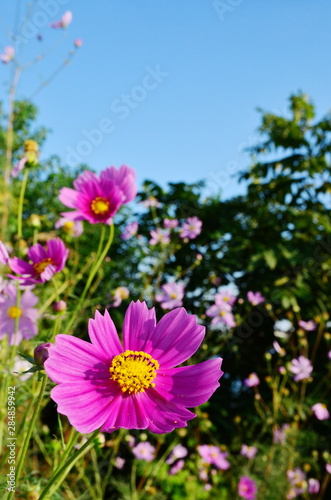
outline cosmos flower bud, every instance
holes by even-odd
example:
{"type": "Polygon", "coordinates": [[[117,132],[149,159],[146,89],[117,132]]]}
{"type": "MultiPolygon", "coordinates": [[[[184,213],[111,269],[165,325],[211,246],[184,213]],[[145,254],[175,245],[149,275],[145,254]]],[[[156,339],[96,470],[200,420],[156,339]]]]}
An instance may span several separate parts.
{"type": "Polygon", "coordinates": [[[67,307],[67,305],[65,301],[63,300],[61,300],[54,303],[53,302],[52,309],[56,312],[62,312],[66,311],[67,307]]]}
{"type": "Polygon", "coordinates": [[[43,366],[45,361],[48,359],[49,355],[48,351],[49,347],[53,344],[49,343],[45,343],[36,347],[34,351],[34,359],[37,365],[43,366]]]}

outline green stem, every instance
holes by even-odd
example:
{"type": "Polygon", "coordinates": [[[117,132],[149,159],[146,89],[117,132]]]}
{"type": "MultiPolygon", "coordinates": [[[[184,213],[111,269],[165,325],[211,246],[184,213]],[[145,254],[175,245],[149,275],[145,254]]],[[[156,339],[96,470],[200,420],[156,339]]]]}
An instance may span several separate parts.
{"type": "MultiPolygon", "coordinates": [[[[98,258],[94,266],[92,267],[89,275],[84,289],[82,293],[76,308],[72,315],[70,320],[64,333],[68,333],[72,327],[75,322],[84,302],[88,292],[91,284],[95,276],[103,262],[108,252],[113,240],[114,234],[114,227],[113,223],[110,227],[110,231],[108,240],[104,249],[101,254],[98,258]]],[[[101,239],[103,239],[104,230],[104,226],[101,235],[101,239]]],[[[101,248],[101,244],[99,244],[99,249],[101,248]]]]}
{"type": "MultiPolygon", "coordinates": [[[[47,384],[48,379],[44,374],[39,394],[28,429],[25,438],[22,449],[21,450],[19,459],[18,464],[16,470],[16,481],[18,481],[20,477],[30,440],[41,405],[45,389],[47,384]]],[[[15,492],[11,491],[8,495],[7,500],[12,500],[15,492]]]]}
{"type": "Polygon", "coordinates": [[[71,469],[75,464],[88,450],[93,444],[93,440],[97,437],[100,431],[97,429],[81,448],[74,453],[67,461],[62,467],[58,467],[51,477],[49,482],[40,495],[39,500],[42,500],[51,497],[59,487],[65,479],[71,469]]]}
{"type": "Polygon", "coordinates": [[[18,226],[17,233],[18,240],[23,237],[22,236],[22,217],[23,211],[24,197],[26,189],[29,171],[26,167],[21,187],[19,199],[18,211],[17,228],[18,226]]]}
{"type": "Polygon", "coordinates": [[[107,486],[108,483],[113,469],[115,456],[117,453],[125,431],[124,429],[120,428],[119,433],[113,447],[109,462],[108,468],[102,484],[102,499],[103,497],[104,499],[107,486]]]}

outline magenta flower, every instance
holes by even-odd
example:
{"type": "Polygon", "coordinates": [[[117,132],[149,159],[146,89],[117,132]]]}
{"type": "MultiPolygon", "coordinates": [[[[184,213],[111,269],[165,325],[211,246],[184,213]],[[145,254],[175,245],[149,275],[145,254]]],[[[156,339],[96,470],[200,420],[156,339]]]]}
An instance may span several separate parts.
{"type": "Polygon", "coordinates": [[[9,284],[2,292],[0,296],[0,339],[1,339],[8,335],[8,341],[9,345],[17,345],[24,339],[29,339],[38,334],[37,322],[38,312],[34,307],[38,303],[38,298],[33,294],[31,290],[25,290],[20,299],[19,306],[17,304],[17,289],[14,284],[9,284]],[[15,325],[18,320],[17,330],[15,333],[15,325]]]}
{"type": "Polygon", "coordinates": [[[304,357],[305,356],[299,356],[299,358],[295,359],[293,359],[289,368],[292,373],[295,374],[294,381],[298,381],[303,380],[309,378],[310,375],[313,369],[313,368],[309,359],[304,357]]]}
{"type": "Polygon", "coordinates": [[[170,241],[170,234],[169,230],[162,229],[158,229],[150,231],[151,238],[149,241],[150,245],[164,244],[168,244],[170,241]]]}
{"type": "Polygon", "coordinates": [[[88,171],[83,172],[73,183],[75,189],[65,187],[61,189],[59,197],[60,201],[66,206],[75,210],[71,212],[64,212],[62,215],[73,221],[82,220],[86,220],[92,224],[103,223],[108,224],[112,224],[112,218],[122,205],[131,201],[135,198],[137,191],[135,181],[135,174],[134,170],[127,166],[123,165],[118,170],[114,167],[110,167],[100,173],[100,178],[92,172],[88,171]]]}
{"type": "Polygon", "coordinates": [[[230,467],[230,463],[226,459],[228,452],[221,452],[220,448],[216,446],[210,445],[198,445],[198,451],[204,463],[209,464],[216,466],[219,470],[226,470],[230,467]]]}
{"type": "Polygon", "coordinates": [[[55,344],[49,350],[49,357],[45,364],[46,373],[58,385],[51,391],[51,397],[58,405],[58,411],[68,417],[70,422],[79,432],[88,433],[101,427],[103,431],[111,432],[119,428],[134,429],[147,429],[155,433],[167,433],[176,428],[184,427],[195,415],[185,408],[197,406],[207,401],[219,385],[221,358],[211,359],[200,364],[174,368],[192,356],[202,342],[205,332],[204,327],[197,324],[195,316],[188,314],[182,307],[167,313],[156,325],[155,310],[148,310],[145,302],[131,303],[125,315],[123,327],[123,346],[120,341],[113,322],[106,310],[104,317],[97,311],[94,318],[89,321],[89,334],[92,344],[69,335],[57,335],[55,344]]]}
{"type": "Polygon", "coordinates": [[[43,283],[50,280],[53,276],[55,274],[61,271],[64,267],[69,254],[69,250],[67,250],[63,242],[59,237],[48,241],[46,249],[39,244],[32,245],[27,254],[32,264],[29,263],[16,257],[11,258],[9,263],[11,270],[22,276],[20,277],[11,276],[11,277],[20,281],[24,285],[30,285],[39,283],[43,283]]]}
{"type": "Polygon", "coordinates": [[[195,217],[191,217],[187,218],[187,220],[183,225],[180,231],[180,237],[182,238],[195,239],[201,232],[202,225],[202,221],[197,218],[199,217],[193,216],[195,217]]]}
{"type": "Polygon", "coordinates": [[[311,407],[311,409],[314,413],[315,417],[320,420],[325,420],[329,419],[329,412],[325,404],[319,403],[317,403],[311,407]]]}
{"type": "Polygon", "coordinates": [[[260,384],[260,380],[256,373],[254,372],[252,372],[248,377],[247,379],[244,379],[244,384],[248,387],[254,387],[259,385],[260,384]]]}
{"type": "Polygon", "coordinates": [[[134,221],[130,223],[124,228],[124,229],[120,237],[124,240],[128,240],[129,239],[137,233],[138,229],[138,222],[134,221]]]}
{"type": "Polygon", "coordinates": [[[66,217],[61,217],[55,224],[55,228],[58,229],[58,228],[62,228],[65,233],[72,236],[73,237],[78,237],[82,234],[84,230],[82,222],[77,220],[73,222],[70,218],[66,217]]]}
{"type": "Polygon", "coordinates": [[[255,447],[253,446],[247,446],[246,444],[242,444],[241,451],[240,449],[240,454],[250,459],[253,459],[258,451],[259,450],[255,447]]]}
{"type": "Polygon", "coordinates": [[[256,496],[257,490],[256,484],[254,480],[246,476],[242,476],[240,479],[238,486],[238,492],[239,496],[247,500],[255,500],[256,496]]]}
{"type": "Polygon", "coordinates": [[[7,64],[13,60],[15,56],[15,50],[13,46],[6,46],[2,54],[0,54],[0,58],[4,64],[7,64]]]}
{"type": "Polygon", "coordinates": [[[170,468],[169,473],[170,475],[174,475],[178,473],[181,469],[182,470],[185,464],[184,460],[179,460],[170,468]]]}
{"type": "Polygon", "coordinates": [[[247,294],[247,298],[250,303],[254,306],[259,305],[259,304],[264,302],[265,301],[265,297],[262,296],[260,292],[256,292],[248,291],[247,294]]]}
{"type": "Polygon", "coordinates": [[[53,23],[50,26],[55,29],[64,29],[71,24],[73,16],[71,11],[66,11],[62,16],[60,20],[53,23]]]}
{"type": "Polygon", "coordinates": [[[300,320],[299,319],[298,324],[303,330],[308,331],[313,331],[316,329],[317,325],[313,320],[306,321],[302,320],[300,320]]]}
{"type": "Polygon", "coordinates": [[[183,303],[182,300],[184,296],[184,284],[180,283],[171,282],[166,284],[162,285],[161,289],[162,291],[155,296],[156,301],[160,302],[161,308],[170,310],[174,308],[182,306],[183,303]]]}
{"type": "Polygon", "coordinates": [[[178,225],[178,221],[177,219],[173,219],[165,218],[163,222],[163,224],[164,228],[169,229],[173,229],[177,227],[178,225]]]}
{"type": "Polygon", "coordinates": [[[151,462],[155,457],[155,447],[150,443],[147,441],[143,442],[141,442],[131,449],[135,457],[139,460],[144,460],[148,462],[151,462]]]}
{"type": "Polygon", "coordinates": [[[187,456],[188,452],[187,448],[186,448],[180,444],[179,444],[175,446],[174,447],[166,461],[166,463],[170,465],[174,463],[176,460],[181,459],[187,456]]]}

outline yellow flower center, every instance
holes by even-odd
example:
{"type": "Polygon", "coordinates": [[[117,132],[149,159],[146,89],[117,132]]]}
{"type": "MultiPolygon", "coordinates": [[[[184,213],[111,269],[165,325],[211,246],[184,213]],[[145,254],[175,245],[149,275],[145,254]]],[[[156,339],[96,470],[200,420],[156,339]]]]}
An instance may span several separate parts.
{"type": "Polygon", "coordinates": [[[36,141],[32,140],[26,140],[24,143],[24,148],[25,152],[38,152],[38,144],[36,141]]]}
{"type": "Polygon", "coordinates": [[[41,261],[34,264],[33,267],[38,274],[41,274],[47,267],[49,265],[54,263],[51,258],[46,258],[41,261]]]}
{"type": "Polygon", "coordinates": [[[177,298],[177,294],[173,292],[172,294],[171,292],[170,298],[172,299],[176,299],[177,298]]]}
{"type": "Polygon", "coordinates": [[[7,311],[8,316],[13,319],[20,318],[22,314],[22,309],[21,309],[16,306],[11,306],[7,311]]]}
{"type": "Polygon", "coordinates": [[[128,290],[123,287],[119,287],[118,286],[117,291],[119,294],[121,299],[125,299],[128,298],[129,295],[128,290]]]}
{"type": "Polygon", "coordinates": [[[109,206],[110,204],[108,200],[102,197],[96,197],[91,203],[91,208],[93,212],[97,215],[102,215],[106,214],[109,210],[109,206]]]}
{"type": "Polygon", "coordinates": [[[72,234],[72,233],[74,226],[74,222],[72,221],[68,221],[64,223],[63,228],[64,232],[68,234],[72,234]]]}
{"type": "Polygon", "coordinates": [[[222,310],[219,312],[219,316],[221,317],[225,316],[226,312],[222,310]]]}
{"type": "Polygon", "coordinates": [[[118,382],[123,392],[133,393],[142,392],[151,387],[155,387],[153,381],[156,375],[156,370],[159,369],[159,363],[151,357],[151,355],[141,351],[135,351],[127,350],[121,354],[114,357],[110,369],[111,379],[118,382]]]}

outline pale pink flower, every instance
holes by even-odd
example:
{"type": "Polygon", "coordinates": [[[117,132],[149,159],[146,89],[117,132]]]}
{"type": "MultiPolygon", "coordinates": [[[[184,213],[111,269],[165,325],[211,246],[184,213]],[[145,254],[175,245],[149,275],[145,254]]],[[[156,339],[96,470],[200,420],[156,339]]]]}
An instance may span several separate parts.
{"type": "Polygon", "coordinates": [[[254,372],[253,372],[244,380],[244,384],[248,387],[254,387],[259,385],[260,384],[260,380],[256,373],[254,372]]]}
{"type": "Polygon", "coordinates": [[[178,473],[181,469],[182,470],[185,464],[184,460],[179,460],[170,468],[169,473],[170,475],[174,475],[178,473]]]}
{"type": "Polygon", "coordinates": [[[259,450],[255,447],[253,446],[247,446],[246,444],[242,444],[241,451],[240,449],[240,454],[250,459],[253,459],[258,451],[259,450]]]}
{"type": "Polygon", "coordinates": [[[120,237],[124,240],[127,240],[134,236],[137,233],[138,229],[138,222],[134,221],[130,223],[124,228],[122,233],[120,237]]]}
{"type": "Polygon", "coordinates": [[[76,48],[80,48],[82,46],[83,42],[84,41],[80,38],[78,38],[74,40],[74,44],[76,48]]]}
{"type": "Polygon", "coordinates": [[[331,463],[327,463],[325,467],[326,471],[330,474],[331,474],[331,463]]]}
{"type": "Polygon", "coordinates": [[[132,450],[133,453],[135,457],[139,460],[144,460],[148,462],[151,462],[155,457],[155,447],[150,443],[147,441],[143,442],[141,442],[136,445],[132,450]]]}
{"type": "Polygon", "coordinates": [[[317,479],[311,478],[308,481],[308,493],[312,494],[316,494],[319,493],[320,485],[319,481],[317,479]]]}
{"type": "Polygon", "coordinates": [[[278,342],[276,341],[274,341],[273,344],[274,349],[281,357],[285,356],[286,352],[284,348],[280,346],[278,342]]]}
{"type": "Polygon", "coordinates": [[[299,358],[295,359],[293,359],[289,368],[292,373],[295,374],[294,381],[298,381],[303,380],[309,378],[310,375],[313,369],[313,367],[309,359],[303,356],[299,356],[299,358]]]}
{"type": "Polygon", "coordinates": [[[156,294],[155,300],[160,303],[161,308],[170,310],[176,307],[179,307],[183,305],[182,300],[184,296],[184,284],[180,283],[171,282],[166,284],[162,285],[160,293],[156,294]]]}
{"type": "Polygon", "coordinates": [[[6,46],[4,49],[3,53],[0,56],[1,61],[6,64],[10,62],[14,59],[15,55],[15,50],[13,46],[6,46]]]}
{"type": "Polygon", "coordinates": [[[278,428],[274,429],[273,436],[273,443],[276,444],[280,443],[280,444],[284,445],[286,441],[288,433],[290,429],[290,428],[289,424],[283,424],[281,428],[278,428]]]}
{"type": "Polygon", "coordinates": [[[313,331],[316,329],[317,325],[313,320],[306,321],[302,320],[299,320],[298,323],[299,326],[306,331],[313,331]]]}
{"type": "Polygon", "coordinates": [[[115,289],[113,298],[112,299],[113,303],[112,303],[111,307],[117,307],[121,304],[123,300],[127,299],[129,297],[130,293],[127,287],[121,286],[115,289]]]}
{"type": "MultiPolygon", "coordinates": [[[[293,470],[288,470],[287,473],[287,477],[290,484],[292,488],[291,488],[290,492],[295,493],[295,497],[303,493],[307,489],[306,474],[298,467],[293,470]]],[[[290,498],[295,498],[291,496],[290,498]]]]}
{"type": "Polygon", "coordinates": [[[0,263],[4,265],[6,265],[8,264],[10,259],[9,256],[6,246],[0,241],[0,263]]]}
{"type": "Polygon", "coordinates": [[[183,238],[194,239],[201,233],[202,225],[202,221],[195,216],[193,217],[189,217],[183,225],[180,231],[180,237],[183,238]]]}
{"type": "Polygon", "coordinates": [[[226,470],[230,467],[230,463],[226,459],[228,452],[222,452],[218,446],[208,445],[198,445],[198,451],[204,463],[210,464],[215,466],[221,470],[226,470]]]}
{"type": "Polygon", "coordinates": [[[178,221],[177,219],[173,219],[165,218],[163,222],[163,224],[164,228],[169,229],[173,229],[177,227],[178,225],[178,221]]]}
{"type": "Polygon", "coordinates": [[[167,464],[169,465],[173,464],[176,460],[181,459],[187,456],[188,452],[187,448],[186,448],[180,444],[179,444],[175,446],[174,447],[172,451],[166,461],[167,464]]]}
{"type": "Polygon", "coordinates": [[[265,301],[265,297],[262,296],[260,292],[256,292],[248,291],[247,294],[247,298],[250,303],[254,306],[259,305],[259,304],[264,302],[265,301]]]}
{"type": "Polygon", "coordinates": [[[315,417],[319,420],[325,420],[329,419],[329,412],[325,404],[319,403],[317,403],[311,407],[311,409],[314,413],[315,417]]]}
{"type": "Polygon", "coordinates": [[[161,206],[161,203],[153,196],[151,196],[142,202],[143,206],[147,208],[152,207],[153,207],[157,208],[161,206]]]}
{"type": "Polygon", "coordinates": [[[214,304],[206,311],[206,315],[213,318],[211,323],[213,324],[211,325],[216,325],[220,323],[224,324],[229,327],[232,328],[236,326],[236,321],[235,323],[234,317],[230,310],[226,309],[229,307],[228,304],[214,304]]]}
{"type": "Polygon", "coordinates": [[[55,224],[55,228],[58,229],[58,228],[62,228],[65,233],[74,237],[78,237],[82,234],[84,230],[83,224],[80,220],[79,222],[78,220],[74,221],[66,217],[61,217],[55,224]]]}
{"type": "Polygon", "coordinates": [[[150,245],[165,244],[165,245],[169,243],[170,241],[170,234],[169,230],[162,229],[158,229],[150,231],[151,238],[149,241],[150,245]]]}
{"type": "Polygon", "coordinates": [[[114,466],[118,469],[122,469],[124,467],[125,463],[125,459],[122,458],[118,456],[115,459],[114,466]]]}
{"type": "Polygon", "coordinates": [[[71,11],[67,10],[62,16],[61,19],[51,24],[50,26],[55,29],[64,29],[68,27],[71,24],[73,16],[71,11]]]}
{"type": "Polygon", "coordinates": [[[214,296],[214,300],[217,305],[223,305],[224,309],[231,310],[232,305],[233,306],[235,302],[237,297],[230,291],[231,290],[226,288],[221,290],[214,296]]]}

